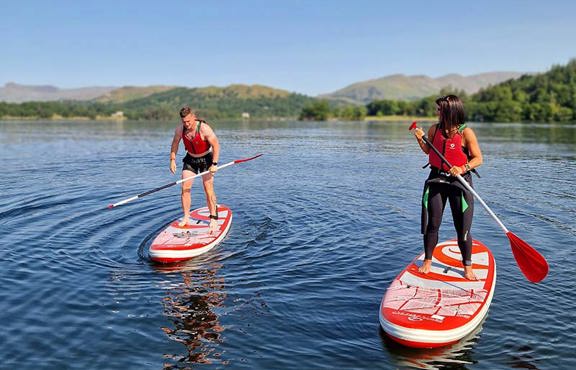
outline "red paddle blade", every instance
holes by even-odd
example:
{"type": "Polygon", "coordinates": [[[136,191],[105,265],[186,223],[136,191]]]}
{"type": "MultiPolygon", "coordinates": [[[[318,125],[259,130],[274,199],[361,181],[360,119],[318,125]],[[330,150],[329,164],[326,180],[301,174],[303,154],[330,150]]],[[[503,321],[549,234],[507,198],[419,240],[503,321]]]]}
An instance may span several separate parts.
{"type": "Polygon", "coordinates": [[[528,280],[534,283],[537,283],[543,280],[547,275],[549,268],[547,261],[541,254],[528,244],[513,233],[508,230],[507,235],[509,239],[513,254],[519,267],[528,280]]]}
{"type": "Polygon", "coordinates": [[[417,123],[418,122],[414,121],[413,122],[409,128],[409,132],[410,131],[416,128],[417,127],[417,123]]]}
{"type": "Polygon", "coordinates": [[[235,164],[244,162],[252,160],[259,157],[263,155],[264,154],[260,154],[253,156],[253,157],[241,159],[235,160],[234,161],[235,164]]]}

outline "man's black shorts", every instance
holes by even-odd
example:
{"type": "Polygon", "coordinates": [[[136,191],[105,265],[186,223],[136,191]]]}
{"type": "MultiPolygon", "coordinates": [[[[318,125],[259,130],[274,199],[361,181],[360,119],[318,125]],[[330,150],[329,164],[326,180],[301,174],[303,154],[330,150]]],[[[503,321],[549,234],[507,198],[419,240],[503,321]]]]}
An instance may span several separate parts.
{"type": "Polygon", "coordinates": [[[213,153],[211,152],[204,156],[199,158],[192,157],[187,153],[183,160],[183,165],[182,170],[186,170],[194,172],[196,174],[207,171],[212,164],[213,158],[213,153]]]}

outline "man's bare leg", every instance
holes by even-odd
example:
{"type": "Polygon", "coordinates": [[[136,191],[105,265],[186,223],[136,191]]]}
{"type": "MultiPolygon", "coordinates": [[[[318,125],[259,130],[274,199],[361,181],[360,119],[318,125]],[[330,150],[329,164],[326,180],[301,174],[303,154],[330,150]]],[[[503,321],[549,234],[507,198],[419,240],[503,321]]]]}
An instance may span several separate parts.
{"type": "MultiPolygon", "coordinates": [[[[218,215],[217,208],[217,200],[216,195],[214,189],[214,176],[211,174],[207,174],[202,177],[203,179],[203,183],[206,196],[206,200],[207,206],[209,210],[210,215],[218,215]]],[[[214,232],[218,226],[218,221],[214,219],[210,219],[210,224],[209,228],[210,232],[214,232]]]]}
{"type": "MultiPolygon", "coordinates": [[[[182,183],[181,203],[183,212],[183,217],[178,226],[182,227],[189,224],[190,220],[191,194],[191,189],[193,180],[189,180],[182,183]]],[[[185,170],[182,173],[182,178],[186,178],[194,175],[193,171],[185,170]]]]}

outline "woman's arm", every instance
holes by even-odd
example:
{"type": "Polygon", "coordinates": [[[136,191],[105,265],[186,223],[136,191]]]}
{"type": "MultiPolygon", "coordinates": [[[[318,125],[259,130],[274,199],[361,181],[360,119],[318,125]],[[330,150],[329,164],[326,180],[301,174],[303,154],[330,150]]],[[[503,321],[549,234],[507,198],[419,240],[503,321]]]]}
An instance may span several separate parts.
{"type": "MultiPolygon", "coordinates": [[[[420,128],[416,128],[418,129],[414,130],[414,134],[416,137],[419,145],[421,149],[425,154],[429,154],[430,149],[429,145],[424,142],[423,138],[424,134],[424,130],[420,128]]],[[[437,125],[432,125],[428,130],[428,135],[429,141],[431,137],[433,137],[437,125]]]]}
{"type": "Polygon", "coordinates": [[[470,157],[468,164],[468,168],[465,170],[470,170],[479,167],[483,162],[483,158],[479,144],[476,136],[474,132],[471,128],[467,128],[462,132],[464,140],[463,144],[468,150],[470,157]]]}

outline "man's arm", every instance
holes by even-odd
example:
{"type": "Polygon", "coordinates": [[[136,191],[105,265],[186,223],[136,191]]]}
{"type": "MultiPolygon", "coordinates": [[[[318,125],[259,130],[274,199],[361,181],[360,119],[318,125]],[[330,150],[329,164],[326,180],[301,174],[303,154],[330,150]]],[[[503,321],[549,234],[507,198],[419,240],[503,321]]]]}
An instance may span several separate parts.
{"type": "Polygon", "coordinates": [[[218,162],[219,160],[219,155],[220,149],[219,142],[217,137],[211,128],[208,124],[203,124],[202,127],[202,133],[206,141],[212,146],[213,150],[213,162],[218,162]]]}
{"type": "Polygon", "coordinates": [[[175,162],[180,140],[181,140],[182,136],[182,125],[180,125],[176,127],[171,146],[170,157],[170,171],[174,174],[176,171],[176,162],[175,162]]]}

